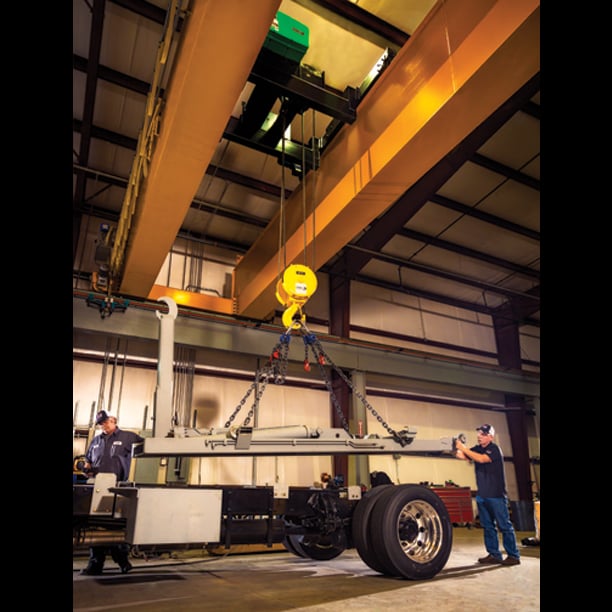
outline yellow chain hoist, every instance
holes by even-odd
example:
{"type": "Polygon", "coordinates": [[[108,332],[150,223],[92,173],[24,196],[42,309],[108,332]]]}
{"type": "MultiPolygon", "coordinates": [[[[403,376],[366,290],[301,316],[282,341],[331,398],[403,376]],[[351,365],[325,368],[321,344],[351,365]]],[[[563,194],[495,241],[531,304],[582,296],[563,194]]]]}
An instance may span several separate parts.
{"type": "Polygon", "coordinates": [[[290,327],[296,329],[306,320],[305,314],[301,311],[304,305],[317,289],[317,279],[315,273],[307,266],[300,264],[292,264],[286,268],[277,283],[276,290],[276,296],[278,300],[286,309],[282,316],[282,321],[286,328],[290,327]]]}

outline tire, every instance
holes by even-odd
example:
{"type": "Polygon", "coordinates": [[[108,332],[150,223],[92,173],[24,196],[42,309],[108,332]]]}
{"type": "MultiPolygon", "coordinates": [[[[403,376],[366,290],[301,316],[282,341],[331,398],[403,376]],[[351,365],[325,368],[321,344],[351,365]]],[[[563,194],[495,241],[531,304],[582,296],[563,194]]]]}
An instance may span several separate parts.
{"type": "Polygon", "coordinates": [[[299,557],[304,558],[308,558],[301,545],[300,540],[303,536],[299,535],[289,534],[283,540],[283,544],[288,551],[299,557]]]}
{"type": "Polygon", "coordinates": [[[368,533],[374,556],[389,575],[414,580],[430,579],[442,570],[448,560],[452,547],[453,530],[448,512],[443,502],[432,490],[420,485],[398,485],[387,489],[378,496],[373,506],[369,522],[368,533]]]}
{"type": "Polygon", "coordinates": [[[337,557],[347,549],[347,539],[344,530],[340,530],[328,535],[297,535],[293,534],[287,535],[283,542],[286,548],[298,556],[320,561],[325,561],[333,559],[337,557]]]}
{"type": "Polygon", "coordinates": [[[374,552],[369,536],[369,523],[373,507],[381,494],[388,488],[394,485],[384,484],[375,487],[368,491],[358,503],[353,514],[351,527],[353,544],[362,560],[373,570],[380,573],[386,573],[384,567],[374,552]]]}

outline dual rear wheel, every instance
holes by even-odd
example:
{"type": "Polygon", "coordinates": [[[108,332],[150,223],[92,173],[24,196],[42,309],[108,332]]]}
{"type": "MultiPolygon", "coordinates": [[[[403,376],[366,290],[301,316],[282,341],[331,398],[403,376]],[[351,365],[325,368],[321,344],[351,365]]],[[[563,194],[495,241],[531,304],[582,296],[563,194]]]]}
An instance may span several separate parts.
{"type": "Polygon", "coordinates": [[[381,485],[367,492],[354,510],[352,521],[352,535],[354,545],[363,561],[372,569],[382,574],[416,580],[431,578],[442,570],[449,558],[452,546],[452,524],[447,510],[443,502],[432,490],[420,485],[381,485]]]}
{"type": "MultiPolygon", "coordinates": [[[[430,489],[421,485],[400,485],[386,484],[375,487],[365,494],[355,507],[351,520],[352,545],[356,548],[362,560],[372,569],[381,574],[413,580],[430,579],[442,570],[449,558],[452,546],[452,524],[447,510],[441,499],[430,489]]],[[[347,536],[343,528],[328,535],[310,534],[287,534],[283,542],[287,550],[301,557],[324,561],[336,558],[348,547],[347,536]]]]}

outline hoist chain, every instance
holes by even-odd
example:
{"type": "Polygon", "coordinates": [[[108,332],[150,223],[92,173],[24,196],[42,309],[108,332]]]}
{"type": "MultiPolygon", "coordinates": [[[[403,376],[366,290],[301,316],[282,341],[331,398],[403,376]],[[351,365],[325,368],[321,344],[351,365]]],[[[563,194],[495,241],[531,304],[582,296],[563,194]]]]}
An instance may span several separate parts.
{"type": "Polygon", "coordinates": [[[265,390],[267,383],[271,379],[277,384],[284,384],[286,377],[288,362],[288,352],[289,348],[290,334],[287,332],[281,336],[279,341],[275,346],[265,365],[256,372],[255,379],[226,422],[224,427],[229,428],[253,391],[257,388],[254,401],[245,419],[242,424],[244,426],[248,425],[254,415],[255,408],[258,404],[265,390]]]}
{"type": "Polygon", "coordinates": [[[403,446],[409,442],[386,423],[382,417],[359,391],[354,386],[350,380],[340,368],[336,365],[323,348],[320,342],[302,321],[295,321],[290,329],[281,335],[264,367],[257,371],[254,381],[224,426],[229,427],[253,391],[257,388],[254,401],[243,423],[246,427],[254,414],[255,407],[261,398],[269,380],[273,380],[275,384],[284,384],[287,376],[289,344],[291,337],[291,329],[299,329],[305,345],[305,352],[304,367],[307,372],[311,369],[308,357],[309,348],[311,350],[320,370],[321,376],[330,395],[331,400],[342,427],[350,435],[349,427],[324,366],[328,365],[335,370],[342,380],[389,434],[399,443],[403,446]]]}
{"type": "Polygon", "coordinates": [[[245,394],[228,419],[224,426],[225,428],[229,428],[239,412],[246,402],[251,393],[257,388],[258,390],[256,393],[254,401],[242,425],[247,426],[254,414],[254,410],[266,387],[269,376],[269,366],[267,366],[261,370],[258,370],[256,374],[255,379],[245,394]]]}
{"type": "Polygon", "coordinates": [[[317,363],[322,377],[330,395],[331,400],[342,427],[350,435],[349,426],[341,407],[333,390],[332,384],[324,367],[326,360],[331,362],[324,353],[313,333],[303,334],[303,338],[306,349],[306,355],[305,364],[308,364],[308,347],[310,347],[317,363]]]}

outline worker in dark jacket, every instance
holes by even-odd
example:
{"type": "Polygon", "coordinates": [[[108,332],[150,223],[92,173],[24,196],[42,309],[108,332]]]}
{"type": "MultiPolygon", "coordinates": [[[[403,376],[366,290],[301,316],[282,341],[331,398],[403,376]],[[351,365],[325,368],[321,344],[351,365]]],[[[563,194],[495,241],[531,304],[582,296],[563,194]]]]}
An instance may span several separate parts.
{"type": "MultiPolygon", "coordinates": [[[[96,425],[101,426],[102,432],[93,438],[85,454],[86,460],[83,470],[89,476],[94,476],[99,473],[112,473],[116,475],[118,482],[126,481],[129,477],[132,455],[132,447],[134,443],[142,442],[143,438],[136,433],[121,430],[118,426],[116,417],[109,415],[106,411],[102,410],[96,414],[96,425]]],[[[102,573],[106,555],[108,549],[113,559],[119,566],[122,573],[127,573],[132,567],[128,559],[129,547],[128,543],[115,546],[90,546],[90,556],[88,565],[81,573],[88,575],[98,575],[102,573]]]]}

